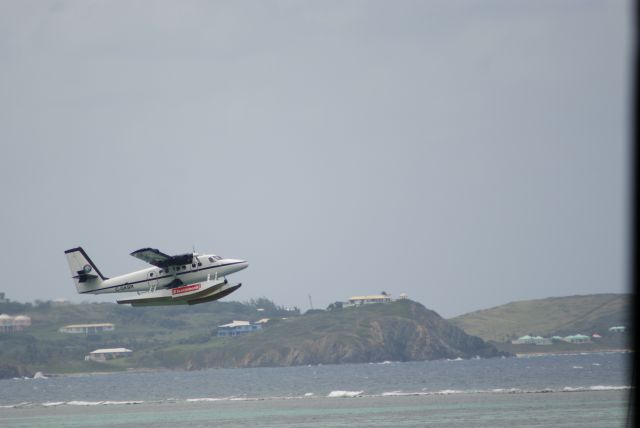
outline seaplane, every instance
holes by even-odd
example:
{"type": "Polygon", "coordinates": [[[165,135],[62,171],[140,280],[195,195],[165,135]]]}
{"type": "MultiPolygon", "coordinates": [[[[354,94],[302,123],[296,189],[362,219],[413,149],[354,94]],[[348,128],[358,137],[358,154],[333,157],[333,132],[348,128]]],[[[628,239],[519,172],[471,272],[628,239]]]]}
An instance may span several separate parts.
{"type": "Polygon", "coordinates": [[[134,306],[191,305],[217,300],[230,294],[241,287],[242,283],[230,283],[226,277],[248,267],[248,261],[237,259],[227,259],[211,254],[188,253],[171,256],[152,248],[145,248],[131,252],[132,256],[152,265],[148,268],[110,278],[104,276],[86,253],[81,246],[64,251],[78,294],[137,293],[137,296],[117,301],[118,304],[130,304],[134,306]]]}

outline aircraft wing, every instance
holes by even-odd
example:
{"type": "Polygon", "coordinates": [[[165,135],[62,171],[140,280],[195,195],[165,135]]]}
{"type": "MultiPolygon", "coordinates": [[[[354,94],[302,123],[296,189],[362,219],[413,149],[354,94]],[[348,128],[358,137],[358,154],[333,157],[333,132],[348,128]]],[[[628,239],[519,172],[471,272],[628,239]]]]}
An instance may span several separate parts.
{"type": "Polygon", "coordinates": [[[191,263],[194,255],[190,253],[180,255],[170,256],[156,249],[150,248],[142,248],[144,249],[137,250],[131,253],[132,256],[158,267],[163,268],[174,265],[182,265],[191,263]]]}

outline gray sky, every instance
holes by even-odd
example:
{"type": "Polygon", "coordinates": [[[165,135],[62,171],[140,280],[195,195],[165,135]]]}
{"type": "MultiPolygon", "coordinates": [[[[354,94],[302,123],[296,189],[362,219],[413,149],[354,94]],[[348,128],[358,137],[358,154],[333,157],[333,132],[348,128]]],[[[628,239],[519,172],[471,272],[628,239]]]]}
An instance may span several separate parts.
{"type": "Polygon", "coordinates": [[[309,308],[308,294],[317,308],[359,293],[403,293],[447,317],[516,300],[578,294],[627,291],[626,277],[628,141],[630,134],[632,15],[629,1],[227,1],[0,1],[0,211],[2,290],[13,300],[67,298],[73,301],[115,301],[115,297],[77,296],[62,251],[81,244],[107,276],[147,267],[127,254],[147,245],[173,254],[195,250],[249,260],[250,268],[233,276],[245,285],[228,300],[266,296],[279,304],[309,308]]]}

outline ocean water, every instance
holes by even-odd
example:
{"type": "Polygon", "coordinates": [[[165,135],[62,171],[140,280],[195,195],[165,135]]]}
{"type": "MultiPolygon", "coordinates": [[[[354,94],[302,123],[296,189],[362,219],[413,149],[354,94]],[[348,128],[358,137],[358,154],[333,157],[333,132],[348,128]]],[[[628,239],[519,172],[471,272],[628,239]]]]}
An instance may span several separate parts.
{"type": "Polygon", "coordinates": [[[217,369],[194,371],[133,372],[52,377],[45,379],[16,379],[0,381],[0,427],[19,427],[152,426],[157,428],[181,426],[198,427],[213,426],[236,427],[246,426],[371,427],[454,427],[467,425],[477,427],[538,427],[551,426],[574,427],[625,427],[630,389],[630,353],[603,353],[506,358],[439,361],[243,369],[217,369]]]}

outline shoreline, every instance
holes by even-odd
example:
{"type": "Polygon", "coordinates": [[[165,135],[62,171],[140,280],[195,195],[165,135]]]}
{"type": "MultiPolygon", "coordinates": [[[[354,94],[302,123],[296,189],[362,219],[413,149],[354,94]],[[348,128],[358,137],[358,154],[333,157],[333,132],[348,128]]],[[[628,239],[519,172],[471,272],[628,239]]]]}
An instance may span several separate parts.
{"type": "Polygon", "coordinates": [[[599,350],[572,350],[562,351],[540,352],[531,352],[515,353],[516,358],[530,357],[535,356],[551,356],[574,355],[588,354],[599,353],[631,353],[634,351],[631,349],[603,349],[599,350]]]}
{"type": "MultiPolygon", "coordinates": [[[[146,373],[173,372],[190,371],[185,369],[155,368],[130,368],[122,370],[83,372],[59,373],[53,373],[42,372],[45,377],[78,377],[98,375],[107,375],[117,373],[146,373]]],[[[632,353],[633,349],[603,349],[599,350],[568,351],[546,352],[514,353],[512,358],[540,357],[541,356],[554,356],[575,355],[601,353],[632,353]]],[[[299,365],[292,365],[288,366],[266,367],[263,368],[275,368],[302,367],[299,365]]],[[[257,368],[262,367],[235,367],[232,369],[257,368]]],[[[218,369],[218,366],[200,369],[205,370],[218,369]]],[[[446,361],[446,359],[440,360],[423,360],[426,361],[446,361]]],[[[371,362],[362,364],[380,364],[371,362]]],[[[420,362],[421,360],[407,362],[420,362]]],[[[403,363],[403,361],[398,361],[397,363],[403,363]]],[[[500,357],[491,357],[495,359],[500,357]]],[[[338,366],[343,364],[334,364],[338,366]]]]}
{"type": "Polygon", "coordinates": [[[163,368],[131,368],[129,369],[119,370],[105,371],[83,372],[59,373],[43,373],[44,376],[49,377],[78,377],[98,375],[106,375],[118,373],[145,373],[164,372],[179,371],[175,370],[163,368]]]}

